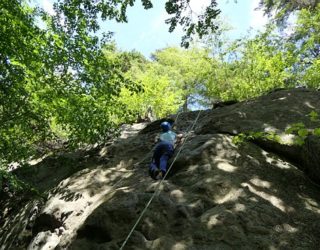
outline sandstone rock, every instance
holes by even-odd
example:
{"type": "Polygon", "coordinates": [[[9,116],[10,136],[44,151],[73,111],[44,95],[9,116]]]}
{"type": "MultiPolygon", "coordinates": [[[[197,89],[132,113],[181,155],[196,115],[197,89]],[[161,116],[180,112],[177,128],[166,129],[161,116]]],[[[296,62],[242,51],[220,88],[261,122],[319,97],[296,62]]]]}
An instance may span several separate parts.
{"type": "Polygon", "coordinates": [[[160,185],[148,176],[147,169],[152,153],[153,143],[152,139],[159,131],[160,121],[152,122],[139,132],[136,125],[120,138],[105,146],[67,157],[58,157],[52,156],[38,165],[41,169],[40,174],[29,175],[36,172],[32,169],[19,171],[19,176],[33,183],[50,194],[39,210],[32,226],[33,233],[22,235],[34,205],[30,201],[21,204],[16,210],[10,208],[1,221],[0,240],[1,249],[51,249],[119,249],[131,230],[136,226],[124,249],[209,249],[318,249],[320,242],[320,189],[307,178],[305,173],[315,181],[319,181],[319,137],[309,136],[304,146],[288,146],[268,141],[260,141],[248,142],[240,146],[232,144],[232,139],[235,134],[248,131],[273,131],[282,133],[288,125],[301,121],[311,128],[320,127],[319,122],[311,122],[307,114],[314,110],[320,113],[320,93],[304,89],[280,90],[246,102],[241,102],[211,110],[202,111],[194,131],[188,131],[199,113],[198,111],[181,113],[175,124],[177,130],[188,134],[188,139],[177,156],[167,180],[160,185]],[[68,162],[65,170],[62,159],[68,162]],[[101,162],[100,157],[109,160],[101,162]]]}

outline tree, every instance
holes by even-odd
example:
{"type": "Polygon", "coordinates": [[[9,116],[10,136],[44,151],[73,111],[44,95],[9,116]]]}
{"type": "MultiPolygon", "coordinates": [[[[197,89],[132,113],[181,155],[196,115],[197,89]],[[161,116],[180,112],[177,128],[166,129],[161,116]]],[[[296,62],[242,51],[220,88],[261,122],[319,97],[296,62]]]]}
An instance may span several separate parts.
{"type": "Polygon", "coordinates": [[[175,89],[171,82],[170,78],[163,71],[159,64],[154,62],[150,62],[145,66],[144,70],[138,71],[136,70],[131,72],[132,76],[140,83],[141,89],[140,93],[131,91],[127,88],[122,88],[121,99],[133,116],[133,120],[140,118],[145,119],[156,118],[160,118],[176,112],[181,104],[181,92],[179,89],[175,89]],[[151,112],[153,117],[149,117],[151,112]]]}
{"type": "MultiPolygon", "coordinates": [[[[135,5],[135,0],[120,0],[98,1],[76,0],[59,0],[54,6],[56,13],[55,22],[60,25],[67,27],[68,30],[76,32],[83,29],[85,25],[87,30],[94,32],[98,30],[99,26],[98,21],[100,17],[103,20],[114,19],[120,22],[127,22],[127,15],[126,17],[127,7],[135,5]]],[[[166,20],[166,23],[170,25],[168,30],[171,32],[175,29],[177,25],[181,25],[185,33],[181,43],[184,47],[188,47],[193,36],[196,34],[201,38],[202,36],[215,31],[217,28],[213,20],[219,15],[220,11],[217,7],[216,0],[211,0],[211,3],[205,9],[204,13],[196,14],[197,18],[193,18],[195,14],[190,7],[190,0],[167,0],[165,3],[165,10],[171,17],[166,20]]],[[[153,7],[152,0],[140,0],[145,9],[149,9],[153,7]]]]}
{"type": "MultiPolygon", "coordinates": [[[[135,60],[144,60],[140,55],[122,53],[120,57],[112,57],[112,50],[108,49],[111,34],[105,34],[100,40],[94,33],[99,29],[98,20],[115,19],[120,22],[126,22],[126,11],[128,6],[133,6],[134,0],[87,1],[83,0],[59,0],[54,3],[55,15],[50,15],[39,8],[32,8],[23,0],[3,0],[0,5],[0,70],[0,98],[0,119],[1,125],[0,132],[2,139],[0,146],[0,157],[2,161],[8,161],[27,158],[36,144],[54,138],[59,130],[75,144],[101,141],[112,134],[120,123],[126,121],[129,116],[123,102],[118,98],[123,88],[129,90],[132,94],[141,91],[141,86],[134,83],[128,73],[132,65],[138,65],[135,60]],[[131,65],[126,62],[126,58],[130,58],[131,65]],[[41,25],[35,20],[41,20],[41,25]]],[[[184,46],[188,45],[192,35],[196,33],[200,36],[217,28],[211,21],[220,13],[216,8],[216,2],[212,1],[202,16],[194,23],[186,11],[189,7],[190,0],[167,0],[165,7],[168,13],[173,16],[166,22],[170,25],[170,32],[178,25],[182,25],[186,33],[184,40],[184,46]]],[[[159,77],[159,86],[172,86],[168,82],[166,77],[159,77]]],[[[152,0],[142,0],[143,6],[147,9],[152,7],[152,0]]],[[[152,68],[144,77],[138,75],[137,79],[148,79],[147,74],[154,76],[152,68]]],[[[163,114],[168,111],[161,111],[158,115],[163,114]]]]}
{"type": "Polygon", "coordinates": [[[245,38],[237,40],[223,50],[221,55],[216,56],[212,66],[212,70],[207,80],[205,95],[208,99],[217,100],[231,100],[229,99],[243,100],[258,96],[272,89],[279,87],[289,87],[288,79],[292,79],[292,72],[289,70],[295,60],[292,51],[287,48],[286,42],[280,35],[274,32],[274,26],[269,26],[265,32],[261,32],[253,38],[245,38]]]}
{"type": "Polygon", "coordinates": [[[284,25],[287,19],[290,15],[296,11],[302,10],[303,9],[307,9],[310,11],[316,11],[316,7],[319,1],[315,0],[260,0],[259,6],[262,10],[263,8],[264,13],[269,15],[270,16],[274,15],[275,20],[276,20],[279,25],[284,25]]]}
{"type": "Polygon", "coordinates": [[[42,59],[43,54],[41,48],[47,46],[46,41],[42,39],[45,37],[45,33],[35,25],[35,10],[25,5],[23,1],[18,0],[8,1],[1,1],[0,8],[0,112],[0,132],[1,136],[0,149],[0,161],[5,159],[12,160],[17,156],[24,156],[33,143],[40,140],[48,135],[47,111],[45,107],[37,105],[37,101],[35,97],[34,91],[43,87],[44,82],[38,79],[45,79],[46,72],[44,63],[42,59]]]}
{"type": "Polygon", "coordinates": [[[287,42],[295,45],[292,50],[295,55],[297,59],[294,66],[296,73],[299,77],[300,83],[307,86],[311,88],[320,88],[320,77],[319,73],[320,67],[319,68],[320,61],[319,59],[320,53],[320,4],[313,10],[302,9],[297,15],[297,21],[294,29],[287,42]]]}
{"type": "Polygon", "coordinates": [[[172,84],[174,91],[181,90],[183,102],[183,110],[186,111],[188,110],[188,105],[197,103],[197,95],[201,95],[206,77],[211,68],[210,60],[211,60],[208,56],[208,51],[204,49],[193,47],[191,49],[187,50],[175,47],[169,47],[162,50],[156,51],[153,55],[153,59],[164,69],[161,71],[166,72],[172,84]]]}
{"type": "Polygon", "coordinates": [[[120,120],[124,120],[126,116],[124,106],[115,98],[120,95],[121,86],[130,86],[134,88],[134,83],[125,78],[121,64],[116,61],[107,61],[103,49],[107,41],[100,41],[87,30],[85,26],[78,25],[76,34],[67,28],[55,22],[56,17],[30,7],[22,0],[6,0],[1,2],[0,29],[0,56],[1,60],[0,65],[0,120],[1,124],[0,131],[2,139],[0,143],[0,161],[9,161],[28,158],[34,151],[35,146],[41,142],[54,138],[55,134],[52,125],[61,128],[75,144],[100,141],[114,132],[120,120]],[[41,29],[36,23],[36,18],[41,18],[46,23],[41,29]]]}

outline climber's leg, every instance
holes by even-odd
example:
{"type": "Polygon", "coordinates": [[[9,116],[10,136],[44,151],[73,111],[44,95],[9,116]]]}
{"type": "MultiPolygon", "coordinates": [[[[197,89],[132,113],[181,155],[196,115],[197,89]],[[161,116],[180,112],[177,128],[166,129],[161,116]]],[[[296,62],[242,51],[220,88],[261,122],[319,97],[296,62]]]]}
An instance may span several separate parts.
{"type": "Polygon", "coordinates": [[[163,175],[164,176],[167,170],[167,163],[170,157],[169,156],[166,152],[165,154],[161,156],[160,161],[160,169],[163,175]]]}
{"type": "Polygon", "coordinates": [[[170,144],[166,144],[165,147],[165,152],[161,155],[159,165],[160,170],[162,174],[162,178],[166,174],[168,165],[168,161],[172,156],[174,152],[173,146],[170,144]]]}
{"type": "Polygon", "coordinates": [[[151,178],[156,179],[156,177],[159,173],[160,172],[156,164],[154,158],[149,166],[149,174],[151,178]]]}
{"type": "Polygon", "coordinates": [[[149,172],[150,176],[154,179],[161,179],[165,174],[167,170],[167,163],[169,159],[173,154],[173,147],[174,146],[169,143],[165,142],[160,142],[156,147],[154,152],[152,161],[149,167],[149,172]]]}
{"type": "Polygon", "coordinates": [[[149,166],[149,174],[154,180],[157,177],[160,171],[159,168],[160,162],[160,158],[163,150],[163,146],[161,142],[160,144],[157,145],[154,151],[154,152],[151,164],[149,166]]]}

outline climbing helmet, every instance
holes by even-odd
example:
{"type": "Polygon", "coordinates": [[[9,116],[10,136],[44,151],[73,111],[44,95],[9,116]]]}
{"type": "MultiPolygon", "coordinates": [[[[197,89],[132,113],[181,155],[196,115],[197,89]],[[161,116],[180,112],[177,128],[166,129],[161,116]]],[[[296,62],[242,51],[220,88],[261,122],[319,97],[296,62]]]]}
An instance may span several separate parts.
{"type": "Polygon", "coordinates": [[[170,130],[171,128],[171,126],[169,122],[165,121],[161,123],[160,127],[162,128],[163,132],[166,132],[170,130]]]}

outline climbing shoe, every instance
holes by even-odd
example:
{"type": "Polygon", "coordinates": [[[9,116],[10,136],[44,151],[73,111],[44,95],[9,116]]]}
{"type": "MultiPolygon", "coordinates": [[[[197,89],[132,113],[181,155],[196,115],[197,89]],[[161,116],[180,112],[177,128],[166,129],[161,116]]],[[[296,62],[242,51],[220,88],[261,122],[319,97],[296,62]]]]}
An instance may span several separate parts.
{"type": "Polygon", "coordinates": [[[163,171],[159,171],[156,177],[157,180],[162,180],[164,178],[165,174],[165,172],[163,171]]]}
{"type": "Polygon", "coordinates": [[[153,170],[149,169],[149,174],[152,179],[157,180],[159,180],[157,178],[160,172],[157,168],[157,170],[153,170]]]}

